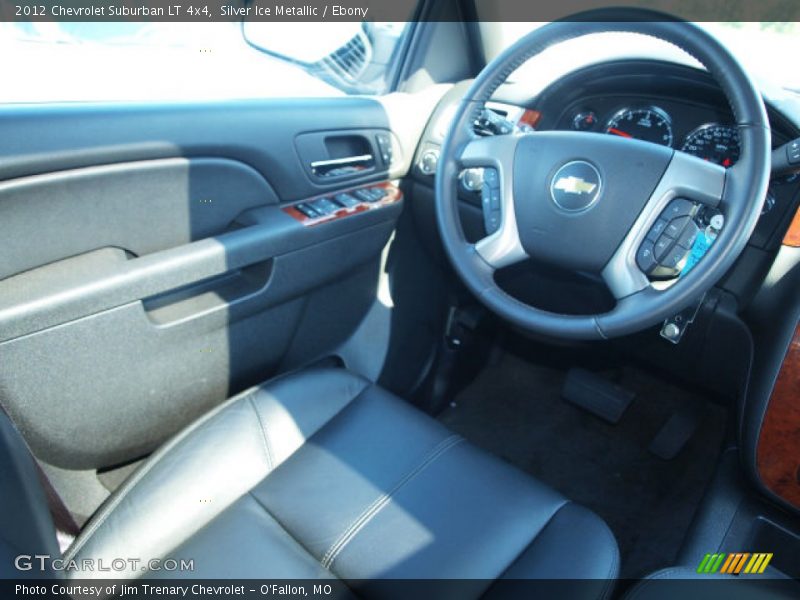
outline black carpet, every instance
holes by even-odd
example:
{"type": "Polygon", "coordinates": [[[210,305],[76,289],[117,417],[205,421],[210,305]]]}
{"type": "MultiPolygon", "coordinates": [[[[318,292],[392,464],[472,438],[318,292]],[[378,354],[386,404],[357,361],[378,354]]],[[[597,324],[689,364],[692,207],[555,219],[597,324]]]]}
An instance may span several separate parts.
{"type": "Polygon", "coordinates": [[[439,416],[442,422],[474,443],[502,457],[558,490],[568,498],[592,509],[607,522],[617,538],[622,558],[621,577],[638,577],[662,567],[672,565],[716,463],[724,435],[726,410],[696,395],[652,377],[637,369],[626,367],[612,374],[616,382],[637,395],[617,425],[611,425],[560,398],[565,372],[555,368],[537,366],[506,353],[496,365],[485,368],[471,384],[457,395],[455,402],[439,416]],[[660,459],[648,451],[648,446],[662,426],[676,410],[696,410],[699,419],[696,432],[673,460],[660,459]]]}

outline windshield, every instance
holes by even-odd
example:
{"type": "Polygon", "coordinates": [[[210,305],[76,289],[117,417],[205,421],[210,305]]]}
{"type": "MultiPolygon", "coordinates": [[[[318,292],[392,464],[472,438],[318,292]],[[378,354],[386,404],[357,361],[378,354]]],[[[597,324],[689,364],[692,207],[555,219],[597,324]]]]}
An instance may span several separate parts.
{"type": "MultiPolygon", "coordinates": [[[[752,76],[778,86],[795,91],[800,90],[800,70],[789,66],[789,58],[800,55],[800,24],[793,22],[707,22],[697,24],[716,37],[742,64],[752,76]]],[[[534,59],[540,72],[543,63],[552,76],[557,76],[560,71],[567,72],[576,67],[575,60],[586,62],[589,56],[592,62],[635,55],[640,56],[646,54],[666,59],[676,59],[697,63],[685,54],[664,42],[642,36],[615,33],[611,34],[600,34],[567,42],[554,52],[548,61],[534,59]],[[597,42],[602,35],[602,43],[597,42]]],[[[545,23],[499,23],[481,24],[481,28],[496,27],[496,43],[487,47],[487,53],[492,57],[530,31],[545,23]]],[[[534,68],[524,66],[520,71],[527,77],[541,78],[543,74],[533,72],[534,68]]]]}
{"type": "Polygon", "coordinates": [[[795,91],[800,90],[800,71],[790,64],[788,58],[797,56],[800,51],[800,24],[793,22],[765,22],[757,23],[723,22],[721,23],[701,23],[700,25],[725,44],[747,69],[755,75],[762,77],[781,87],[795,91]]]}

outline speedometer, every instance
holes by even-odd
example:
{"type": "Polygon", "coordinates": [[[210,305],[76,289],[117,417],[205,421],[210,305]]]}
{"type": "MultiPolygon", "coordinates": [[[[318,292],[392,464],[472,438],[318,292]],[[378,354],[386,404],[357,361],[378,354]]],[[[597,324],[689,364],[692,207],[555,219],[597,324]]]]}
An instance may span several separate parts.
{"type": "Polygon", "coordinates": [[[667,146],[672,146],[673,136],[671,120],[665,111],[655,106],[640,108],[626,108],[616,113],[609,121],[605,131],[610,134],[647,141],[667,146]]]}
{"type": "Polygon", "coordinates": [[[699,127],[688,134],[681,149],[683,151],[706,160],[723,166],[727,168],[736,163],[740,154],[740,149],[738,131],[735,127],[714,123],[699,127]]]}

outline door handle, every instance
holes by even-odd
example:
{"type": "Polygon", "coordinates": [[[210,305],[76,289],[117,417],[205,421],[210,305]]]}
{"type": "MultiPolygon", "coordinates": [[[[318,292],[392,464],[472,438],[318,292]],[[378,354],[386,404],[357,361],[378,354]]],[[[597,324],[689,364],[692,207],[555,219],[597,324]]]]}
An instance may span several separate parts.
{"type": "Polygon", "coordinates": [[[313,161],[310,165],[312,169],[315,169],[334,166],[340,166],[353,165],[361,163],[370,162],[374,160],[374,156],[370,153],[361,155],[332,159],[313,161]]]}
{"type": "Polygon", "coordinates": [[[311,170],[316,176],[321,177],[339,176],[349,174],[356,172],[362,168],[370,166],[374,163],[374,156],[368,153],[364,154],[332,159],[318,160],[310,163],[311,170]]]}

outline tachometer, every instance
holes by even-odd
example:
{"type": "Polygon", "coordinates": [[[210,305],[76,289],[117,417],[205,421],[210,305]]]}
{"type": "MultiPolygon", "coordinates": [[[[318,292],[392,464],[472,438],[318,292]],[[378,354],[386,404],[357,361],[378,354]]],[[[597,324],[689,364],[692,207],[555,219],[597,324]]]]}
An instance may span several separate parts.
{"type": "Polygon", "coordinates": [[[667,113],[658,107],[651,106],[643,108],[626,108],[615,114],[609,121],[606,128],[607,133],[629,138],[634,138],[667,146],[672,146],[673,136],[671,120],[667,113]]]}
{"type": "Polygon", "coordinates": [[[688,134],[680,150],[723,166],[727,168],[736,163],[740,154],[740,149],[738,131],[735,127],[716,123],[711,123],[699,127],[688,134]]]}

